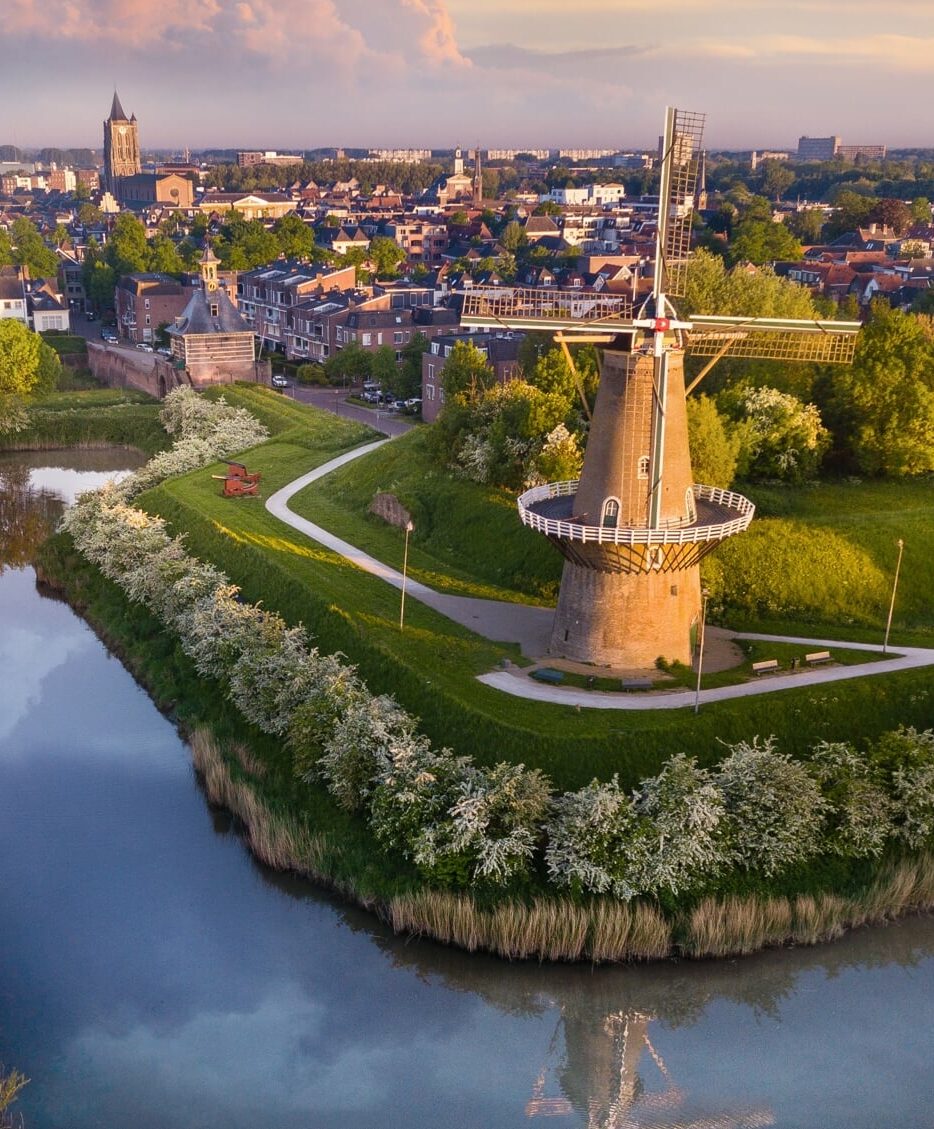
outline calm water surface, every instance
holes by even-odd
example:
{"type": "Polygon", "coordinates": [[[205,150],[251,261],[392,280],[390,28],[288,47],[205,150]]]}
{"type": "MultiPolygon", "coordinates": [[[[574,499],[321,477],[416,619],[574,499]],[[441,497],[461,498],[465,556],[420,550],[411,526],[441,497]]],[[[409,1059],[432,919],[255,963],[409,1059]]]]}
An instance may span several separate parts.
{"type": "Polygon", "coordinates": [[[504,963],[392,936],[369,916],[334,902],[304,883],[274,875],[254,863],[225,817],[209,811],[192,771],[188,750],[127,673],[65,604],[39,596],[28,561],[39,521],[54,518],[53,489],[65,497],[94,483],[66,473],[45,454],[39,459],[0,460],[0,540],[10,563],[0,575],[0,1058],[32,1078],[19,1105],[28,1129],[256,1129],[506,1129],[510,1127],[827,1127],[933,1127],[934,1117],[934,919],[912,919],[886,929],[859,931],[833,946],[766,953],[743,961],[601,969],[504,963]]]}

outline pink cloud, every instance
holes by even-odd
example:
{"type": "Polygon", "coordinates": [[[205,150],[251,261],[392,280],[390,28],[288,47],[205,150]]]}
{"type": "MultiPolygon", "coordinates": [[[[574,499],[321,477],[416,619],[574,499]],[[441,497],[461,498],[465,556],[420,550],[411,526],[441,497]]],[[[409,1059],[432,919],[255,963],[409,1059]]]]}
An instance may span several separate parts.
{"type": "Polygon", "coordinates": [[[454,26],[445,0],[384,0],[362,18],[355,3],[346,13],[347,0],[159,0],[158,4],[149,0],[4,0],[4,30],[7,36],[29,34],[45,37],[53,32],[60,39],[100,42],[113,41],[139,48],[179,49],[191,40],[192,32],[212,35],[220,53],[225,42],[274,59],[316,58],[344,72],[363,59],[378,69],[383,65],[397,71],[411,57],[413,43],[422,62],[432,65],[471,66],[457,45],[454,26]]]}
{"type": "Polygon", "coordinates": [[[427,62],[434,64],[453,64],[466,67],[471,65],[470,60],[463,55],[458,47],[453,20],[447,8],[445,0],[402,0],[403,7],[410,9],[429,23],[417,41],[427,62]]]}

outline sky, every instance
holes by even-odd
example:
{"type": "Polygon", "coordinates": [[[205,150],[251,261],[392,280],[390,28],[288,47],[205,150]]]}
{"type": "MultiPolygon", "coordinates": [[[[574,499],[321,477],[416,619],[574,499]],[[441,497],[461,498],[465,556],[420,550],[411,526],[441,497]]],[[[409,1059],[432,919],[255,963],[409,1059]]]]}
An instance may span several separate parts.
{"type": "Polygon", "coordinates": [[[668,104],[705,113],[709,148],[794,148],[799,135],[840,135],[845,143],[884,143],[892,147],[934,145],[927,108],[934,99],[934,4],[926,0],[2,0],[4,60],[0,73],[0,144],[99,148],[115,85],[127,113],[137,113],[143,149],[209,146],[290,150],[334,146],[653,148],[668,104]]]}

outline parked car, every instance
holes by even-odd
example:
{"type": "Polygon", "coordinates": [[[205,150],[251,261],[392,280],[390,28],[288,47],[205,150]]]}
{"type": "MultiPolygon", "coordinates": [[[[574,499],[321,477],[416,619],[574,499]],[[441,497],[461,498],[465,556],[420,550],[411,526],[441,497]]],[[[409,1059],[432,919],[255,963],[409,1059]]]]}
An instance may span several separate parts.
{"type": "Polygon", "coordinates": [[[380,403],[380,392],[373,390],[364,391],[361,398],[367,403],[376,404],[380,403]]]}
{"type": "Polygon", "coordinates": [[[141,351],[149,353],[153,353],[154,351],[153,346],[146,342],[140,342],[136,344],[136,348],[141,351]]]}
{"type": "Polygon", "coordinates": [[[378,382],[370,380],[364,382],[362,387],[364,392],[380,392],[380,386],[378,382]]]}
{"type": "Polygon", "coordinates": [[[391,409],[397,412],[402,412],[405,408],[406,404],[404,400],[397,399],[392,401],[391,406],[390,404],[391,409]]]}
{"type": "Polygon", "coordinates": [[[171,348],[165,347],[160,347],[156,349],[156,352],[168,358],[172,357],[172,352],[171,348]]]}
{"type": "Polygon", "coordinates": [[[271,380],[272,386],[276,388],[283,389],[290,387],[288,379],[284,375],[277,373],[272,375],[271,380]]]}

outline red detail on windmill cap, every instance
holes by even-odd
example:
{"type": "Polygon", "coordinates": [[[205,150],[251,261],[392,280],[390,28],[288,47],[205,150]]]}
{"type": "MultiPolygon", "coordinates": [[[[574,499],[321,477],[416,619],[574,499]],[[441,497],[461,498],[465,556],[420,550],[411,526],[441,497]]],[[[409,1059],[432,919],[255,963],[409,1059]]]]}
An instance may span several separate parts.
{"type": "Polygon", "coordinates": [[[664,332],[670,329],[670,318],[656,318],[654,324],[656,332],[664,332]]]}

